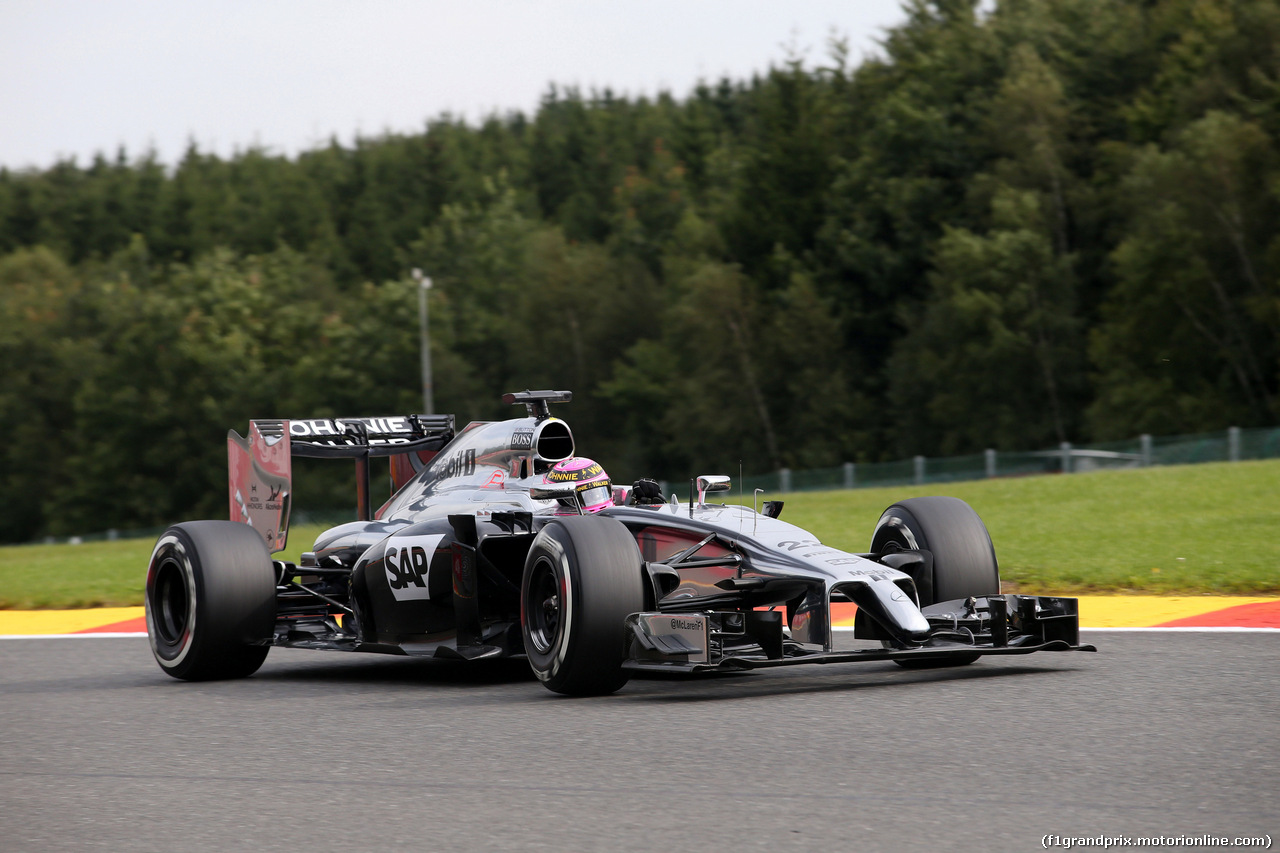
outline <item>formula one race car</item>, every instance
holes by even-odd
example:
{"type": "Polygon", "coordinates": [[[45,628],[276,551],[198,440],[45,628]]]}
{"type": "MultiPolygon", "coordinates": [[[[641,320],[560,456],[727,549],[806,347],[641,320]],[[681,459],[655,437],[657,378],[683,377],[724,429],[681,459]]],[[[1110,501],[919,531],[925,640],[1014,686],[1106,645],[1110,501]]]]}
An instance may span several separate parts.
{"type": "Polygon", "coordinates": [[[504,402],[526,406],[528,417],[470,424],[456,433],[452,416],[251,421],[248,438],[228,433],[231,520],[175,524],[160,537],[150,560],[146,584],[146,618],[152,651],[163,670],[176,678],[194,680],[245,677],[259,669],[271,646],[474,660],[524,655],[547,689],[576,696],[618,691],[636,671],[708,672],[815,663],[891,660],[910,668],[969,664],[982,656],[1080,649],[1076,599],[1001,594],[996,559],[986,528],[967,503],[948,497],[913,498],[888,507],[873,530],[869,553],[853,554],[825,546],[805,530],[779,520],[781,501],[754,507],[708,503],[707,495],[729,490],[729,477],[703,475],[691,481],[688,501],[662,496],[653,480],[613,487],[598,464],[577,457],[570,428],[549,413],[549,403],[571,400],[569,391],[529,391],[504,395],[504,402]],[[359,519],[324,532],[297,565],[270,557],[285,547],[292,494],[291,456],[355,459],[359,519]],[[831,602],[856,603],[854,638],[868,641],[855,650],[836,650],[832,640],[831,602]],[[393,496],[375,512],[370,510],[369,458],[389,457],[393,496]]]}

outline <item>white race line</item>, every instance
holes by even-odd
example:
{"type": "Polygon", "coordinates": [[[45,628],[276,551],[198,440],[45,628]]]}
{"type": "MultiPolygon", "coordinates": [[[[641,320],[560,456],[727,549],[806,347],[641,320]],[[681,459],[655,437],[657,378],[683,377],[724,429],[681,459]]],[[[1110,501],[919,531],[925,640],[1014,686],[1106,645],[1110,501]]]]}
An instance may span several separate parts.
{"type": "MultiPolygon", "coordinates": [[[[1257,632],[1265,633],[1272,632],[1280,632],[1280,628],[1264,627],[1082,627],[1078,630],[1085,631],[1127,632],[1219,632],[1234,633],[1257,632]]],[[[856,630],[851,626],[833,626],[832,631],[846,632],[856,630]]]]}
{"type": "Polygon", "coordinates": [[[147,637],[147,632],[98,632],[93,633],[51,634],[11,635],[0,635],[0,640],[47,639],[80,639],[111,638],[128,638],[147,637]]]}
{"type": "Polygon", "coordinates": [[[1221,626],[1213,627],[1207,626],[1205,627],[1080,627],[1080,631],[1135,632],[1213,632],[1236,633],[1259,632],[1263,633],[1272,632],[1280,632],[1280,628],[1266,627],[1243,627],[1221,626]]]}

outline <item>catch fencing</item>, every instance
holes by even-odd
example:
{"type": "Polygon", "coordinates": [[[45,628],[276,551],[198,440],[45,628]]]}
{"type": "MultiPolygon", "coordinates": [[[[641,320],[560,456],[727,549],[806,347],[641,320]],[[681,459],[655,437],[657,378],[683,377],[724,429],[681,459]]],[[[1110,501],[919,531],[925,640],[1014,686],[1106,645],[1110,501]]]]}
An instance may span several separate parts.
{"type": "MultiPolygon", "coordinates": [[[[1063,443],[1057,448],[1026,452],[999,452],[991,448],[979,454],[945,457],[916,456],[909,459],[875,463],[846,463],[834,467],[799,470],[785,468],[772,472],[742,477],[741,488],[749,493],[756,489],[776,493],[937,484],[1002,477],[1012,477],[1160,466],[1280,458],[1280,427],[1248,429],[1232,427],[1224,431],[1158,437],[1143,435],[1129,440],[1086,444],[1063,443]]],[[[663,482],[663,493],[668,493],[668,483],[663,482]]]]}

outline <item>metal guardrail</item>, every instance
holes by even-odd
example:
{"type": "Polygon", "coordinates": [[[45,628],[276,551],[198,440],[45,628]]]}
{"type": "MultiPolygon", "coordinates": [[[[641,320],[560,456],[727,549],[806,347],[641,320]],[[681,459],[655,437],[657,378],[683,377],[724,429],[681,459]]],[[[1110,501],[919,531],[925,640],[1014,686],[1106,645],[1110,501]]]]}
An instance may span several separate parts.
{"type": "MultiPolygon", "coordinates": [[[[1023,452],[998,452],[991,448],[980,454],[949,457],[923,457],[877,463],[847,463],[827,468],[797,470],[787,469],[742,477],[741,488],[748,493],[757,488],[772,493],[920,485],[1060,473],[1083,473],[1100,470],[1280,458],[1280,427],[1245,429],[1232,427],[1224,431],[1159,437],[1144,435],[1129,440],[1085,445],[1061,444],[1058,448],[1023,452]]],[[[115,530],[56,539],[52,537],[26,544],[71,544],[157,537],[164,527],[122,531],[115,530]]],[[[310,524],[338,524],[355,519],[353,510],[295,510],[290,523],[294,527],[310,524]]],[[[671,484],[663,480],[660,488],[668,495],[671,484]]]]}

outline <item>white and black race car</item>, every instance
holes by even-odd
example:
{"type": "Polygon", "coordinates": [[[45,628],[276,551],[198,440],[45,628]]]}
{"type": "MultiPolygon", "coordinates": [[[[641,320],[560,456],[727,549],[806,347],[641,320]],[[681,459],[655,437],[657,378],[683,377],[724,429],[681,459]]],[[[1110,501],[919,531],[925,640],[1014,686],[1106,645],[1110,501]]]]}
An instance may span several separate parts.
{"type": "Polygon", "coordinates": [[[1076,599],[1001,594],[997,562],[987,529],[967,503],[948,497],[913,498],[888,507],[874,527],[868,553],[849,553],[825,546],[813,534],[779,519],[782,502],[766,502],[762,508],[712,503],[707,496],[730,489],[728,476],[694,477],[687,499],[665,498],[651,480],[611,489],[607,502],[591,505],[585,495],[602,484],[547,476],[576,453],[569,425],[550,415],[548,403],[571,400],[568,391],[527,391],[503,396],[505,402],[527,406],[527,417],[455,427],[451,416],[252,421],[248,437],[228,434],[231,520],[186,522],[163,533],[150,559],[146,584],[147,627],[154,655],[165,673],[190,680],[245,677],[258,670],[272,646],[473,660],[524,655],[542,684],[559,694],[592,695],[615,692],[637,671],[705,672],[845,661],[892,660],[907,668],[970,664],[981,656],[1092,649],[1079,643],[1076,599]],[[294,456],[355,459],[359,519],[324,532],[297,565],[271,558],[286,546],[294,456]],[[837,650],[832,642],[832,602],[855,603],[857,650],[837,650]],[[370,506],[369,461],[389,456],[394,493],[378,510],[370,506]]]}

